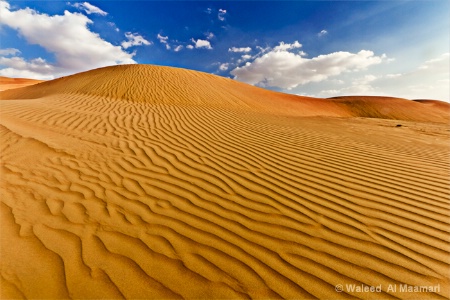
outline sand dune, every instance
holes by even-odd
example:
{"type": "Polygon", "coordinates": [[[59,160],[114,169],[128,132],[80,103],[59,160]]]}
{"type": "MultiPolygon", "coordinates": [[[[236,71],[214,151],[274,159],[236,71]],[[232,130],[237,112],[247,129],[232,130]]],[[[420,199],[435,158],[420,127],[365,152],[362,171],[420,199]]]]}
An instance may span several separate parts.
{"type": "Polygon", "coordinates": [[[0,76],[0,91],[19,88],[24,87],[42,82],[44,81],[42,80],[38,80],[22,78],[12,78],[4,77],[0,76]]]}
{"type": "Polygon", "coordinates": [[[450,104],[446,102],[434,100],[418,100],[410,101],[405,99],[390,97],[368,96],[347,96],[343,97],[336,97],[328,99],[344,107],[349,111],[352,117],[380,118],[389,119],[406,120],[428,122],[441,122],[448,123],[450,119],[450,104]]]}
{"type": "Polygon", "coordinates": [[[272,299],[352,299],[446,299],[450,296],[449,144],[450,134],[446,104],[377,97],[318,99],[275,93],[223,78],[198,72],[165,67],[134,65],[99,69],[19,89],[0,92],[1,169],[1,298],[57,298],[234,299],[239,298],[272,299]],[[381,286],[381,292],[375,293],[348,290],[347,285],[381,286]],[[429,291],[401,290],[409,286],[433,286],[429,291]],[[345,290],[339,293],[334,289],[339,283],[345,290]]]}
{"type": "Polygon", "coordinates": [[[291,95],[275,92],[241,83],[230,79],[190,70],[141,65],[124,65],[98,69],[49,81],[19,90],[1,92],[0,99],[33,99],[61,94],[80,94],[118,100],[118,99],[150,104],[162,104],[188,106],[200,106],[206,108],[223,108],[243,111],[258,112],[288,116],[319,116],[379,118],[431,122],[449,122],[450,104],[440,101],[412,101],[404,99],[388,97],[363,97],[353,96],[324,99],[291,95]]]}

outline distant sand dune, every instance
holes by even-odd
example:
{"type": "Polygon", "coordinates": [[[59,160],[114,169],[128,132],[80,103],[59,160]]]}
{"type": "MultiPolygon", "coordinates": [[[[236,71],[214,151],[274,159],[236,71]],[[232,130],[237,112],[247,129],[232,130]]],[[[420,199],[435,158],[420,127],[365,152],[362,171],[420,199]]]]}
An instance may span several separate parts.
{"type": "Polygon", "coordinates": [[[12,78],[4,77],[0,76],[0,91],[25,87],[31,85],[32,85],[39,83],[44,81],[42,80],[38,80],[22,78],[12,78]]]}
{"type": "Polygon", "coordinates": [[[216,76],[181,69],[136,65],[99,69],[23,88],[0,93],[1,171],[1,298],[97,298],[210,299],[261,298],[302,299],[306,298],[341,299],[361,298],[374,299],[447,299],[450,294],[450,243],[449,130],[445,104],[390,98],[354,97],[318,99],[275,93],[216,76]],[[337,284],[382,285],[382,293],[350,291],[335,292],[337,284]],[[400,285],[439,286],[437,291],[401,292],[400,285]],[[388,290],[389,285],[398,286],[396,291],[388,290]]]}

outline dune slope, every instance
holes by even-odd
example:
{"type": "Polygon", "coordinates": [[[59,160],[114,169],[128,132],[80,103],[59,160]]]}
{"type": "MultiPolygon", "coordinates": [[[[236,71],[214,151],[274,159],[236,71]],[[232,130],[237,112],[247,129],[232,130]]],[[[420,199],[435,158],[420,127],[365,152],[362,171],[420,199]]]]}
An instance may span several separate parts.
{"type": "MultiPolygon", "coordinates": [[[[1,298],[66,298],[225,299],[248,298],[262,299],[353,298],[380,299],[447,299],[450,291],[449,268],[450,264],[449,129],[446,123],[418,122],[439,114],[423,112],[420,116],[410,114],[401,121],[380,118],[350,118],[353,114],[362,117],[361,108],[355,112],[349,103],[284,95],[263,90],[222,78],[187,70],[149,66],[122,66],[92,71],[20,89],[0,93],[1,201],[1,298]],[[346,286],[381,286],[381,291],[376,293],[350,289],[346,286]],[[421,291],[407,288],[415,286],[432,287],[421,291]],[[344,291],[336,292],[335,285],[343,284],[344,291]]],[[[382,107],[366,99],[369,107],[382,107]]]]}

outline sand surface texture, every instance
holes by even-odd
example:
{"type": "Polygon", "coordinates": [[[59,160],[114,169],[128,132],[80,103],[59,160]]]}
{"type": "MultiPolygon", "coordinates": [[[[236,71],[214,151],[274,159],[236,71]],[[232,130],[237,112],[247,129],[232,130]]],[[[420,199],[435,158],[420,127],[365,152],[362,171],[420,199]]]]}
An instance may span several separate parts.
{"type": "Polygon", "coordinates": [[[0,93],[1,168],[1,298],[85,298],[208,299],[265,298],[302,299],[307,298],[338,299],[445,299],[449,297],[450,232],[448,104],[436,101],[370,97],[349,97],[317,99],[275,93],[212,75],[175,68],[134,65],[104,68],[0,93]],[[346,290],[345,285],[382,286],[379,293],[346,290]],[[405,285],[440,287],[430,291],[400,291],[405,285]],[[339,283],[345,286],[340,294],[334,289],[339,283]]]}

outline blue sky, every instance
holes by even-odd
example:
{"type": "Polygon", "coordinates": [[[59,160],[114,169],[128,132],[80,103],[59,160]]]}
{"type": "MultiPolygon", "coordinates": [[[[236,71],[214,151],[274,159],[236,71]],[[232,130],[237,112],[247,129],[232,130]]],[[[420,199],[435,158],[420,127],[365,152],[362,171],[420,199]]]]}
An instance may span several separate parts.
{"type": "Polygon", "coordinates": [[[135,63],[165,65],[192,69],[228,77],[262,87],[294,94],[324,97],[343,95],[388,95],[412,99],[429,98],[449,101],[450,0],[418,1],[170,1],[10,1],[0,0],[0,76],[50,79],[108,65],[135,63]]]}

